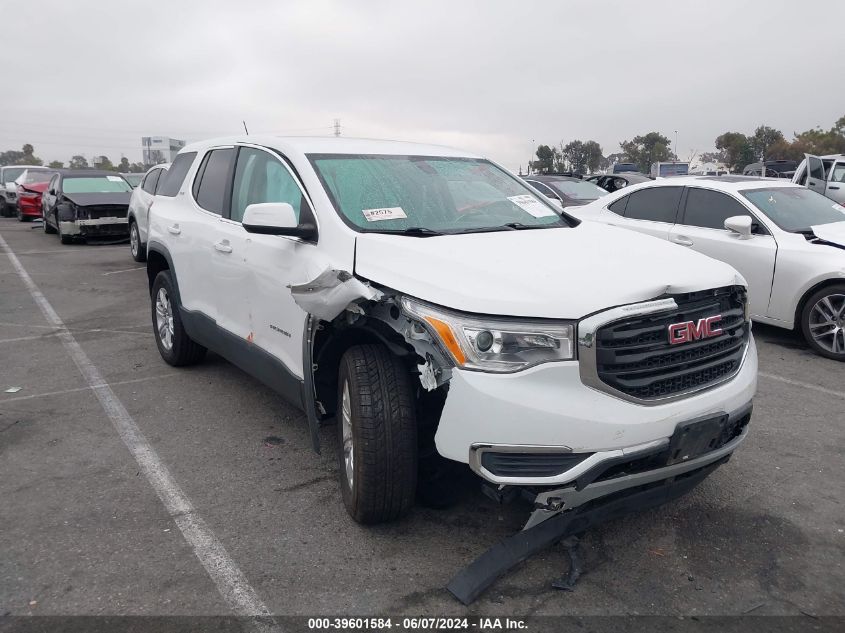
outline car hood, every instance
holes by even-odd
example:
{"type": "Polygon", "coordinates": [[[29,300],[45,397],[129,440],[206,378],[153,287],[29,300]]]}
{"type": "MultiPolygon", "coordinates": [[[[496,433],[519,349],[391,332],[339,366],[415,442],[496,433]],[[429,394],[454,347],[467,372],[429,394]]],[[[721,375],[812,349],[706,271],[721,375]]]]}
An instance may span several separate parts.
{"type": "Polygon", "coordinates": [[[102,193],[63,193],[64,197],[79,206],[108,205],[119,205],[128,206],[130,201],[131,192],[104,192],[102,193]]]}
{"type": "Polygon", "coordinates": [[[427,237],[423,238],[370,233],[357,237],[355,274],[373,282],[439,305],[469,312],[509,316],[557,318],[579,318],[614,306],[652,299],[668,293],[680,293],[745,283],[744,279],[730,266],[679,246],[627,230],[586,222],[574,228],[544,229],[427,237]]]}
{"type": "Polygon", "coordinates": [[[841,222],[838,222],[810,227],[815,236],[827,242],[831,242],[840,246],[845,247],[845,221],[841,222]]]}
{"type": "Polygon", "coordinates": [[[22,188],[31,192],[43,193],[47,188],[49,184],[47,181],[42,183],[32,183],[24,185],[21,185],[22,188]]]}

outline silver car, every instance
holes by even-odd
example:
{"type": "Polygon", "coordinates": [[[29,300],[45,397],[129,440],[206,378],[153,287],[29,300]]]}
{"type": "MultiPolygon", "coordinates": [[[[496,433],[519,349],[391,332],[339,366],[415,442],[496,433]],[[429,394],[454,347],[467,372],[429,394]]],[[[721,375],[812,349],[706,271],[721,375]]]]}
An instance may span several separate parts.
{"type": "Polygon", "coordinates": [[[824,195],[840,204],[845,206],[845,154],[826,155],[821,157],[808,154],[805,154],[805,159],[799,164],[792,181],[824,195]]]}

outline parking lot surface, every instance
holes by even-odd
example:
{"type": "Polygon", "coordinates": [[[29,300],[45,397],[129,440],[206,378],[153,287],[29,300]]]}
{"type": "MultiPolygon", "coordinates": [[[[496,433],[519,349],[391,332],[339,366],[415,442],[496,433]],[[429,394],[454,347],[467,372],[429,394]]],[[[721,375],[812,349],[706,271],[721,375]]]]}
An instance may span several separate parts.
{"type": "Polygon", "coordinates": [[[304,416],[268,389],[213,353],[199,366],[176,370],[162,362],[152,337],[146,274],[124,245],[62,245],[38,226],[0,218],[0,235],[16,257],[0,256],[0,613],[192,615],[230,614],[234,605],[251,605],[284,615],[453,614],[589,615],[608,614],[774,614],[845,615],[845,459],[845,366],[810,353],[798,336],[755,324],[761,371],[750,436],[731,460],[685,498],[652,511],[632,515],[588,532],[583,539],[585,573],[572,593],[555,591],[550,585],[569,565],[563,548],[551,548],[512,571],[467,609],[443,589],[452,575],[491,545],[520,529],[530,509],[525,505],[500,506],[483,496],[474,476],[456,479],[457,502],[446,510],[417,506],[407,518],[390,526],[360,527],[344,512],[336,477],[334,426],[322,429],[322,454],[312,452],[304,416]],[[59,334],[34,297],[38,290],[71,335],[59,334]],[[181,515],[177,501],[160,496],[174,484],[191,510],[181,515]],[[138,428],[144,442],[130,446],[125,429],[138,428]],[[103,397],[103,386],[91,386],[91,376],[102,377],[115,401],[103,397]],[[166,479],[151,481],[150,463],[166,470],[166,479]],[[115,423],[115,406],[127,413],[124,426],[115,423]],[[37,288],[28,285],[14,263],[15,257],[37,288]],[[70,339],[77,342],[83,356],[69,354],[70,339]]]}

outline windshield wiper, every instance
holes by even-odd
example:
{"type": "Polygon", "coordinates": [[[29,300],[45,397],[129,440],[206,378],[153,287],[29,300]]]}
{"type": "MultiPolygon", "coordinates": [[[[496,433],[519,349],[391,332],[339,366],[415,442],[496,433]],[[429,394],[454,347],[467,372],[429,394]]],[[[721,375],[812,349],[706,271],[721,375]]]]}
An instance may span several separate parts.
{"type": "Polygon", "coordinates": [[[510,222],[505,224],[502,226],[515,230],[538,229],[559,227],[564,225],[562,223],[554,224],[528,225],[520,222],[510,222]]]}
{"type": "Polygon", "coordinates": [[[417,236],[419,237],[440,236],[445,234],[442,232],[424,227],[410,227],[399,231],[388,231],[391,233],[395,233],[403,235],[417,236]]]}

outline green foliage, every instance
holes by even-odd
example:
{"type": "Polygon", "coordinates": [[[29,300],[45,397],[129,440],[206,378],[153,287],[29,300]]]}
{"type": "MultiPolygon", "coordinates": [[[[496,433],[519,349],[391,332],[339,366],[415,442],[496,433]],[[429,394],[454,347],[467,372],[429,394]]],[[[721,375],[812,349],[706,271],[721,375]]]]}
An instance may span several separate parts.
{"type": "Polygon", "coordinates": [[[0,166],[15,165],[42,165],[43,161],[34,155],[34,147],[30,144],[24,144],[21,151],[10,150],[0,153],[0,166]]]}
{"type": "Polygon", "coordinates": [[[144,164],[140,162],[136,162],[131,164],[128,170],[131,173],[141,173],[146,172],[147,168],[144,164]]]}
{"type": "Polygon", "coordinates": [[[655,131],[635,137],[630,141],[621,141],[620,147],[631,163],[635,163],[644,174],[649,172],[651,163],[670,160],[674,157],[670,147],[670,139],[655,131]]]}
{"type": "Polygon", "coordinates": [[[115,167],[108,157],[104,155],[101,155],[94,158],[92,162],[95,168],[108,171],[116,171],[115,167]]]}
{"type": "Polygon", "coordinates": [[[554,172],[559,161],[559,155],[557,149],[546,145],[539,145],[536,151],[537,160],[530,163],[531,169],[536,173],[546,174],[554,172]]]}
{"type": "Polygon", "coordinates": [[[769,158],[769,149],[773,144],[778,143],[784,140],[784,135],[778,130],[764,125],[758,127],[753,135],[749,140],[754,151],[756,158],[761,161],[769,158]]]}
{"type": "Polygon", "coordinates": [[[564,146],[561,143],[561,148],[559,154],[559,171],[563,171],[570,170],[579,173],[583,173],[592,172],[598,170],[603,159],[601,146],[596,142],[591,140],[584,142],[579,140],[575,140],[564,146]]]}
{"type": "Polygon", "coordinates": [[[117,167],[118,171],[124,173],[129,172],[131,166],[127,158],[123,156],[120,161],[117,167]]]}
{"type": "Polygon", "coordinates": [[[752,142],[746,135],[736,132],[727,132],[716,138],[715,143],[716,148],[722,151],[725,157],[725,164],[729,167],[731,171],[741,171],[743,167],[756,161],[756,157],[752,142]]]}
{"type": "Polygon", "coordinates": [[[85,169],[89,167],[88,161],[84,156],[80,155],[75,155],[70,158],[69,164],[69,169],[85,169]]]}
{"type": "Polygon", "coordinates": [[[49,162],[48,167],[56,169],[59,169],[64,168],[64,163],[61,161],[54,160],[54,161],[49,162]]]}

